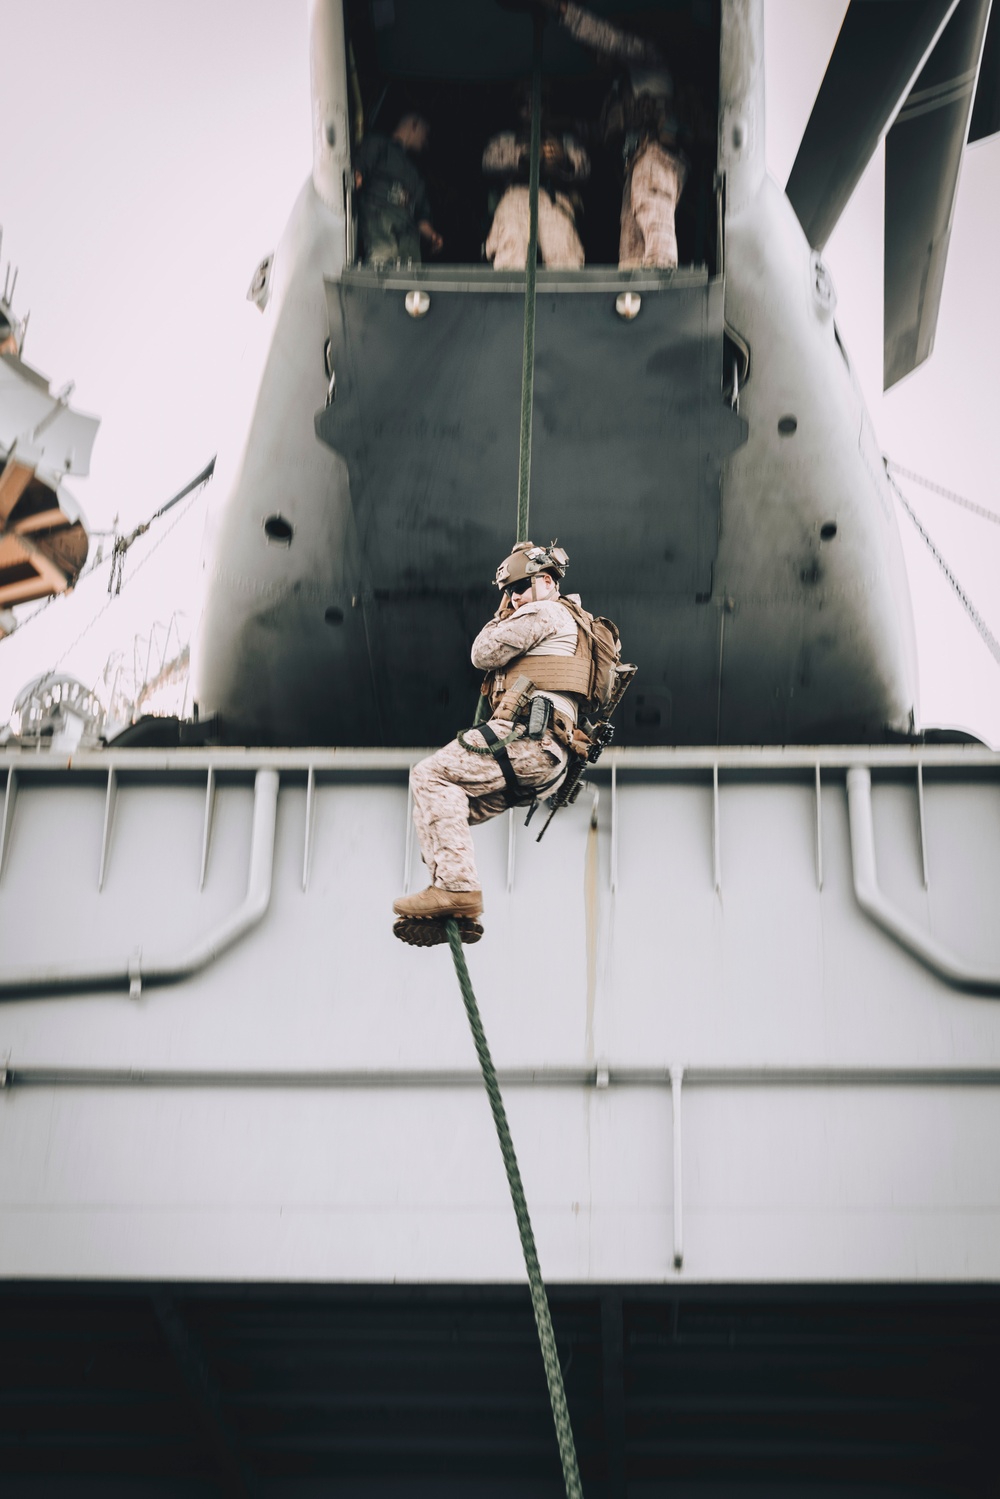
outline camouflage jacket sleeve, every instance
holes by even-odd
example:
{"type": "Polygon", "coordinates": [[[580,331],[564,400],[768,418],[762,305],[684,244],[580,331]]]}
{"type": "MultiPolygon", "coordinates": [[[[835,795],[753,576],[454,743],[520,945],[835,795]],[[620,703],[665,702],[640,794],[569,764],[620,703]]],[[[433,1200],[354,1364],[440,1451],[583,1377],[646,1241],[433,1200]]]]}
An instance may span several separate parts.
{"type": "MultiPolygon", "coordinates": [[[[488,142],[483,154],[482,167],[484,174],[513,177],[528,172],[530,153],[530,145],[512,131],[497,134],[488,142]]],[[[590,158],[585,148],[574,135],[567,133],[552,138],[562,147],[563,163],[554,170],[547,170],[543,159],[541,174],[543,182],[552,177],[557,185],[586,181],[590,174],[590,158]]]]}
{"type": "Polygon", "coordinates": [[[487,144],[483,154],[482,167],[485,174],[504,174],[516,172],[527,155],[523,141],[519,141],[514,131],[507,131],[494,136],[487,144]]]}
{"type": "Polygon", "coordinates": [[[493,619],[486,624],[474,641],[471,652],[472,664],[485,672],[500,667],[558,632],[563,611],[550,601],[540,601],[534,604],[526,604],[503,619],[493,619]],[[554,614],[553,609],[559,609],[559,614],[554,614]]]}
{"type": "Polygon", "coordinates": [[[565,8],[560,14],[561,23],[577,41],[594,51],[625,64],[640,64],[652,66],[662,62],[662,57],[655,45],[600,18],[573,0],[566,0],[565,8]]]}

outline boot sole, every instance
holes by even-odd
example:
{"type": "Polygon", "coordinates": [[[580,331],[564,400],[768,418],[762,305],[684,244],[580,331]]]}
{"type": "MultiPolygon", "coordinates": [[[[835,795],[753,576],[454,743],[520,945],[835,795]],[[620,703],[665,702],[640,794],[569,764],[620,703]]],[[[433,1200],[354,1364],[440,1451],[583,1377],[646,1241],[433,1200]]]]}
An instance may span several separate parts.
{"type": "Polygon", "coordinates": [[[404,916],[396,919],[393,926],[393,934],[402,942],[418,947],[430,947],[448,942],[447,921],[452,918],[456,921],[463,944],[471,944],[479,941],[483,935],[484,929],[480,921],[470,917],[420,917],[404,916]]]}

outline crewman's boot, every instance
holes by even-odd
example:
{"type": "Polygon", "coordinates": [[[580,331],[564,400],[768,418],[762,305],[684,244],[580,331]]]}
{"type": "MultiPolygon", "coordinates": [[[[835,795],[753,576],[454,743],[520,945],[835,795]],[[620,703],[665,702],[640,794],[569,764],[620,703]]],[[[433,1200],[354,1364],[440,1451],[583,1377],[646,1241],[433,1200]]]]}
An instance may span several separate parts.
{"type": "Polygon", "coordinates": [[[483,934],[483,928],[478,918],[483,914],[482,890],[464,891],[452,891],[432,886],[414,895],[401,897],[394,902],[393,909],[399,919],[394,923],[394,934],[401,940],[411,945],[424,946],[437,945],[447,941],[446,921],[455,918],[463,943],[477,942],[483,934]]]}

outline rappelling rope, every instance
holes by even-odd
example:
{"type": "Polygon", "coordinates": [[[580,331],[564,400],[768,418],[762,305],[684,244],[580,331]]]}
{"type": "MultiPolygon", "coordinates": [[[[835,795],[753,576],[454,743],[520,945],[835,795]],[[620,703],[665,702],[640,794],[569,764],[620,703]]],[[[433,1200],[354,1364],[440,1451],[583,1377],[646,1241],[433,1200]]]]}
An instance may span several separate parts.
{"type": "MultiPolygon", "coordinates": [[[[561,1460],[567,1499],[583,1499],[583,1492],[552,1321],[518,1164],[496,1075],[466,963],[458,925],[452,917],[446,924],[449,944],[493,1116],[518,1227],[561,1460]]],[[[534,21],[529,198],[529,234],[526,265],[517,520],[517,543],[528,541],[534,364],[542,67],[544,15],[536,11],[534,21]]],[[[488,717],[489,700],[481,694],[475,718],[476,725],[488,717]]],[[[458,735],[459,743],[476,753],[491,753],[495,745],[479,749],[458,735]]],[[[506,745],[521,736],[517,727],[498,745],[506,745]]]]}
{"type": "MultiPolygon", "coordinates": [[[[540,176],[540,131],[542,88],[542,59],[545,14],[535,11],[534,22],[531,134],[529,180],[529,233],[526,264],[517,507],[517,544],[528,540],[532,432],[539,190],[540,176]]],[[[474,727],[488,718],[490,706],[488,698],[481,694],[477,702],[474,727]]]]}
{"type": "Polygon", "coordinates": [[[517,1222],[527,1273],[563,1471],[567,1499],[584,1499],[563,1380],[545,1287],[541,1273],[525,1195],[499,1086],[465,959],[458,925],[452,917],[446,924],[450,948],[495,1124],[517,1222]]]}
{"type": "Polygon", "coordinates": [[[525,542],[528,538],[533,399],[539,185],[540,173],[540,133],[542,90],[542,48],[545,16],[537,10],[534,17],[534,29],[529,190],[529,234],[526,265],[518,489],[517,526],[517,543],[525,542]]]}
{"type": "Polygon", "coordinates": [[[984,642],[996,661],[1000,666],[1000,644],[947,563],[893,478],[887,462],[887,476],[891,487],[949,583],[966,610],[984,642]]]}

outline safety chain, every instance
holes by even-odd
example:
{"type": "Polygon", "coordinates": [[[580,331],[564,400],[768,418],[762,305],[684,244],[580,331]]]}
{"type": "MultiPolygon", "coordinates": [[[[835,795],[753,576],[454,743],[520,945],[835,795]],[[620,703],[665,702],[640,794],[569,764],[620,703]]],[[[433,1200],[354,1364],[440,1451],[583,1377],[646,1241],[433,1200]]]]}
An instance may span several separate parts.
{"type": "Polygon", "coordinates": [[[1000,526],[1000,514],[976,503],[927,479],[920,475],[897,464],[886,456],[884,460],[887,472],[897,474],[912,481],[962,507],[1000,526]]]}
{"type": "Polygon", "coordinates": [[[900,502],[958,597],[998,665],[1000,665],[1000,644],[978,611],[952,571],[893,478],[887,461],[886,470],[890,485],[900,502]]]}
{"type": "Polygon", "coordinates": [[[520,1235],[563,1471],[567,1499],[584,1499],[562,1374],[547,1297],[537,1255],[526,1199],[499,1086],[465,959],[459,929],[452,917],[446,923],[449,944],[493,1116],[520,1235]]]}

